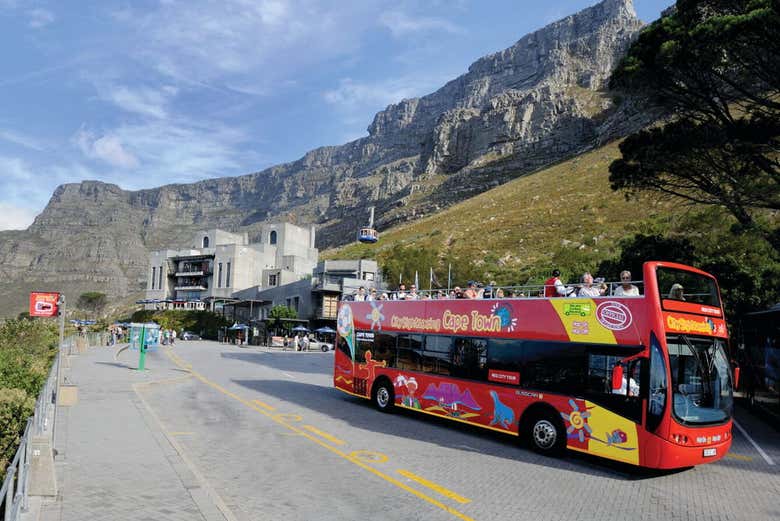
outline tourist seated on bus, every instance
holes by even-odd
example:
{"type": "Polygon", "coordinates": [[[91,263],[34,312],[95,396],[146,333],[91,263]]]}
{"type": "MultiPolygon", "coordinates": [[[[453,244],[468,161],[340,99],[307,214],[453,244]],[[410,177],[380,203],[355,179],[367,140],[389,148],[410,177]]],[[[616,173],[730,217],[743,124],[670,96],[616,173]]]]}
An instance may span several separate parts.
{"type": "Polygon", "coordinates": [[[497,288],[495,291],[495,298],[505,298],[504,291],[502,288],[497,288]]]}
{"type": "Polygon", "coordinates": [[[678,283],[674,283],[670,289],[668,297],[670,299],[685,301],[684,293],[684,289],[682,285],[678,283]]]}
{"type": "Polygon", "coordinates": [[[412,284],[409,292],[406,296],[406,300],[418,300],[420,299],[420,295],[417,290],[416,284],[412,284]]]}
{"type": "Polygon", "coordinates": [[[377,299],[377,292],[375,288],[371,288],[366,298],[366,301],[376,301],[377,299]]]}
{"type": "Polygon", "coordinates": [[[550,278],[545,281],[544,290],[544,297],[558,297],[573,296],[576,292],[575,288],[565,286],[560,279],[561,270],[554,269],[550,278]]]}
{"type": "Polygon", "coordinates": [[[589,272],[585,272],[581,277],[582,285],[579,289],[578,294],[579,297],[595,297],[601,295],[598,287],[594,286],[593,283],[594,281],[592,276],[589,272]]]}
{"type": "Polygon", "coordinates": [[[365,289],[363,286],[359,287],[353,298],[354,301],[365,301],[366,299],[366,294],[365,289]]]}
{"type": "Polygon", "coordinates": [[[638,296],[640,295],[638,287],[632,284],[631,283],[631,272],[627,270],[623,270],[620,274],[620,279],[621,283],[615,288],[613,292],[613,296],[638,296]]]}
{"type": "Polygon", "coordinates": [[[393,300],[406,300],[407,296],[405,283],[404,285],[402,282],[399,286],[398,290],[395,292],[393,300]]]}
{"type": "Polygon", "coordinates": [[[467,289],[463,293],[463,298],[474,299],[478,298],[478,295],[476,286],[476,282],[472,281],[468,281],[467,289]]]}
{"type": "Polygon", "coordinates": [[[603,277],[597,277],[595,278],[594,279],[594,285],[598,288],[600,296],[608,295],[609,291],[609,289],[603,277]]]}

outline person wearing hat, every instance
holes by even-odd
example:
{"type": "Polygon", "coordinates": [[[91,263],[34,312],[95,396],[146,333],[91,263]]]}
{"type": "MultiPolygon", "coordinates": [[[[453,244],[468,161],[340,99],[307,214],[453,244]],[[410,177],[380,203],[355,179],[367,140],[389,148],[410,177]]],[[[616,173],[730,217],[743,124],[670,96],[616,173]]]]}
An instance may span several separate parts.
{"type": "Polygon", "coordinates": [[[575,289],[565,286],[560,279],[560,270],[554,269],[550,278],[545,281],[544,288],[544,297],[563,297],[575,294],[575,289]]]}
{"type": "Polygon", "coordinates": [[[463,293],[464,298],[472,299],[476,299],[477,298],[477,294],[476,285],[475,281],[468,281],[468,287],[463,293]]]}

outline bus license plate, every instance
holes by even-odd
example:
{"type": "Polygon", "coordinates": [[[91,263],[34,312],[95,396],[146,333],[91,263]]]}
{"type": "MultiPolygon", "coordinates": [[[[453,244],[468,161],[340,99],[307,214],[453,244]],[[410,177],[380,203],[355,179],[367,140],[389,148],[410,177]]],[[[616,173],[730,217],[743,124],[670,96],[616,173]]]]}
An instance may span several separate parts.
{"type": "Polygon", "coordinates": [[[717,452],[717,448],[705,448],[707,449],[703,449],[703,456],[706,457],[711,457],[716,456],[717,452]]]}

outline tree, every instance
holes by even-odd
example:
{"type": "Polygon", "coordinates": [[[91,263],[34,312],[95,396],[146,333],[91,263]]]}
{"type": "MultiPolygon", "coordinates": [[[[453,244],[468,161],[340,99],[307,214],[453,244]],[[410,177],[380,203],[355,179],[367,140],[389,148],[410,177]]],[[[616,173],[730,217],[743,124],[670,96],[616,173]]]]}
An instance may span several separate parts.
{"type": "Polygon", "coordinates": [[[610,181],[613,189],[626,191],[628,197],[638,191],[652,190],[703,204],[722,206],[732,213],[743,229],[755,229],[779,251],[778,231],[763,228],[756,218],[756,209],[780,210],[780,38],[780,0],[678,0],[676,8],[642,32],[612,76],[610,86],[640,95],[671,116],[663,127],[640,131],[626,139],[620,148],[623,157],[610,165],[610,181]]]}
{"type": "Polygon", "coordinates": [[[85,292],[80,295],[77,302],[77,307],[85,310],[90,311],[94,314],[100,314],[107,304],[107,299],[106,294],[99,292],[85,292]]]}

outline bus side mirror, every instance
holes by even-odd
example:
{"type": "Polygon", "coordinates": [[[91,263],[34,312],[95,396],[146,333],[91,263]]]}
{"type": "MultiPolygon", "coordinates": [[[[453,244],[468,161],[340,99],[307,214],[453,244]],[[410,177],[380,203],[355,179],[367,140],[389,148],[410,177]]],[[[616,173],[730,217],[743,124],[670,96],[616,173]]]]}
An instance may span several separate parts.
{"type": "Polygon", "coordinates": [[[618,364],[613,367],[612,372],[611,383],[613,391],[619,391],[623,386],[623,378],[624,374],[622,365],[618,364]]]}
{"type": "Polygon", "coordinates": [[[734,381],[734,390],[738,389],[739,385],[740,375],[740,367],[735,367],[733,371],[734,381]]]}

